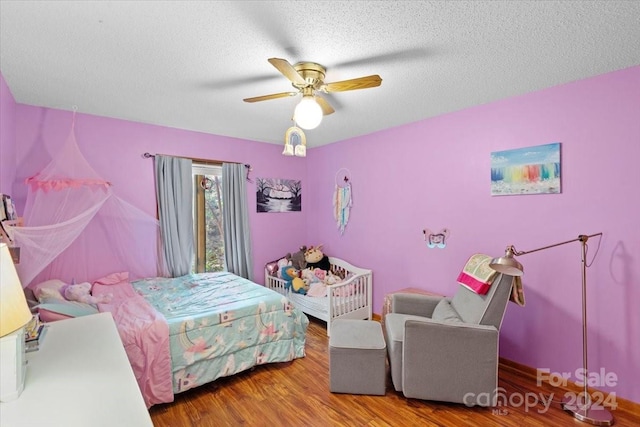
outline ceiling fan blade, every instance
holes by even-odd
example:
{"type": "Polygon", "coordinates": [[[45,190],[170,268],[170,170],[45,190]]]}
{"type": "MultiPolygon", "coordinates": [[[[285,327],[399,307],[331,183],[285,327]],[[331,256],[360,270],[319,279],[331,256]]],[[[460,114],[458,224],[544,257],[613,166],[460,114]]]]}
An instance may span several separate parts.
{"type": "Polygon", "coordinates": [[[322,97],[318,95],[316,95],[316,102],[320,105],[321,109],[322,107],[323,115],[327,115],[331,114],[335,112],[334,108],[330,105],[328,101],[322,97]]]}
{"type": "Polygon", "coordinates": [[[364,77],[341,81],[326,84],[322,86],[320,90],[327,92],[339,92],[362,89],[376,87],[381,85],[382,80],[379,75],[373,75],[364,77]]]}
{"type": "Polygon", "coordinates": [[[242,100],[245,102],[251,103],[268,100],[286,97],[298,95],[300,93],[298,92],[281,92],[283,93],[278,93],[256,97],[246,98],[242,100]]]}
{"type": "Polygon", "coordinates": [[[306,81],[295,69],[289,62],[284,59],[276,58],[271,58],[267,60],[286,77],[293,83],[300,85],[306,85],[306,81]]]}

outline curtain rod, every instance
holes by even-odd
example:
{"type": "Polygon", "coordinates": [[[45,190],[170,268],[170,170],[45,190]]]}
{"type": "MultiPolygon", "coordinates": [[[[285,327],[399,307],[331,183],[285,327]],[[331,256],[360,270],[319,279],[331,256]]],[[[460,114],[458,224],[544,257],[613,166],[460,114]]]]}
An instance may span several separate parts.
{"type": "MultiPolygon", "coordinates": [[[[211,164],[234,163],[238,164],[241,162],[232,162],[217,160],[197,158],[178,156],[172,156],[164,154],[158,154],[160,155],[188,159],[200,163],[211,164]]],[[[144,158],[155,158],[155,155],[148,152],[144,152],[142,156],[144,158]]],[[[251,164],[244,164],[245,167],[251,170],[251,164]]]]}

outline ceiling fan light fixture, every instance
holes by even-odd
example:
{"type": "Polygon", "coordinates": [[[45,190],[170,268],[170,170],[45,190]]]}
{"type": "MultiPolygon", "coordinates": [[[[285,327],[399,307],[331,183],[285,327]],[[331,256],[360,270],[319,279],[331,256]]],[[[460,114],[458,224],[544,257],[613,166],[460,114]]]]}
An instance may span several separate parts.
{"type": "Polygon", "coordinates": [[[322,121],[323,113],[321,106],[316,101],[314,95],[304,95],[301,101],[296,107],[294,111],[294,119],[297,125],[304,129],[315,129],[320,123],[322,121]]]}

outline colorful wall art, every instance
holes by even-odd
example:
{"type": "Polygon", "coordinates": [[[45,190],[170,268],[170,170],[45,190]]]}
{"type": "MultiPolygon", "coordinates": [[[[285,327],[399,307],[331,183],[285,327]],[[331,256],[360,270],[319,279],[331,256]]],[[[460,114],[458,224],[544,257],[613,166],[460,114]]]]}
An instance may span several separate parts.
{"type": "Polygon", "coordinates": [[[450,235],[450,231],[446,228],[444,228],[439,231],[435,232],[429,229],[424,229],[423,232],[425,241],[428,248],[438,248],[442,249],[446,247],[446,241],[450,235]]]}
{"type": "Polygon", "coordinates": [[[545,194],[556,194],[561,192],[561,176],[560,143],[552,143],[543,145],[495,152],[491,153],[491,196],[510,195],[545,194]]]}
{"type": "Polygon", "coordinates": [[[257,206],[257,212],[284,212],[301,211],[301,180],[285,179],[261,178],[257,178],[256,186],[257,206]]]}

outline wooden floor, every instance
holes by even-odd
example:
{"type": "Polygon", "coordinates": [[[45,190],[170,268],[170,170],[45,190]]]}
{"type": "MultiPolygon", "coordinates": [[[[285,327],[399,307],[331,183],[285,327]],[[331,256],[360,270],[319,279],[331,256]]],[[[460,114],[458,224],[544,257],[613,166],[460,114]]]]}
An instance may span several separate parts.
{"type": "MultiPolygon", "coordinates": [[[[325,323],[310,318],[305,358],[297,359],[292,362],[261,366],[249,371],[208,384],[177,395],[173,403],[153,406],[150,411],[155,427],[220,426],[466,426],[588,426],[562,410],[557,402],[563,392],[547,387],[537,387],[534,379],[518,374],[516,370],[501,366],[499,377],[499,385],[514,404],[492,408],[468,407],[463,405],[408,399],[393,389],[389,377],[386,396],[334,394],[329,391],[328,342],[325,323]],[[542,404],[526,409],[524,405],[520,405],[516,395],[526,396],[526,392],[538,396],[542,393],[546,399],[554,392],[554,401],[546,412],[542,404]]],[[[619,409],[613,412],[616,426],[640,426],[640,414],[619,409]]]]}

